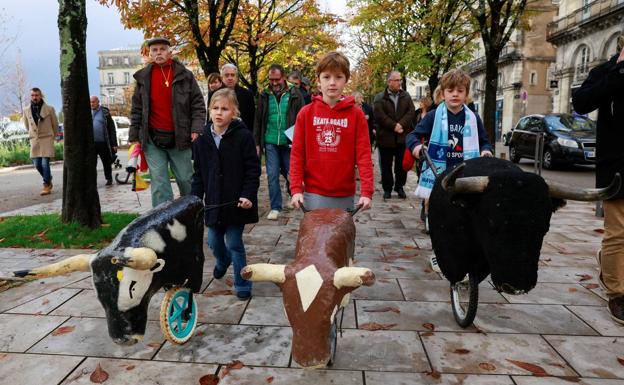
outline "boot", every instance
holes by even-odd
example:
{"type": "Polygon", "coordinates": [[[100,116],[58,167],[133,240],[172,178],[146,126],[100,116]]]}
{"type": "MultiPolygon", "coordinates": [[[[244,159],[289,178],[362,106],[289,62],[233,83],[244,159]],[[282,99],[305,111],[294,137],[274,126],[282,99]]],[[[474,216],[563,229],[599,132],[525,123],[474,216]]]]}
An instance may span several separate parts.
{"type": "Polygon", "coordinates": [[[48,183],[50,184],[44,184],[41,192],[40,193],[41,196],[48,195],[50,194],[53,186],[52,183],[48,183]]]}

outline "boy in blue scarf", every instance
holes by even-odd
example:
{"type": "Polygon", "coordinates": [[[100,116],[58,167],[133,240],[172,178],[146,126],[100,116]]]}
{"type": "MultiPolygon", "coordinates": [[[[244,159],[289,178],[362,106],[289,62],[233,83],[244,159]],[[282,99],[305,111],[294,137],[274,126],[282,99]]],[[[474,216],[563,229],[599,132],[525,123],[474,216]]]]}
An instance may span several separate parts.
{"type": "MultiPolygon", "coordinates": [[[[439,174],[447,168],[456,166],[466,160],[480,156],[492,156],[491,148],[482,122],[479,116],[473,113],[465,104],[469,94],[471,79],[464,71],[457,69],[445,73],[440,80],[440,87],[443,93],[443,101],[436,109],[429,112],[406,138],[406,144],[413,156],[418,159],[423,145],[428,144],[428,153],[439,174]]],[[[425,199],[425,214],[428,210],[428,199],[435,181],[435,177],[431,169],[422,161],[423,166],[418,186],[415,193],[417,197],[425,199]]],[[[432,261],[433,270],[437,270],[437,264],[433,256],[432,261]]]]}

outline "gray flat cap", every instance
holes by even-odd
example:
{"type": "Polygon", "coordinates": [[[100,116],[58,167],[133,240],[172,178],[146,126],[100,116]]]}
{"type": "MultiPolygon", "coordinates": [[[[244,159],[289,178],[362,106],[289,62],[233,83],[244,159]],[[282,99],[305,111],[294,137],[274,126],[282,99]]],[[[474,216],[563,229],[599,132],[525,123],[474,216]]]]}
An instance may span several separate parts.
{"type": "Polygon", "coordinates": [[[146,41],[146,43],[148,47],[149,47],[154,44],[163,44],[169,46],[171,46],[171,44],[169,40],[165,38],[161,37],[155,37],[146,41]]]}

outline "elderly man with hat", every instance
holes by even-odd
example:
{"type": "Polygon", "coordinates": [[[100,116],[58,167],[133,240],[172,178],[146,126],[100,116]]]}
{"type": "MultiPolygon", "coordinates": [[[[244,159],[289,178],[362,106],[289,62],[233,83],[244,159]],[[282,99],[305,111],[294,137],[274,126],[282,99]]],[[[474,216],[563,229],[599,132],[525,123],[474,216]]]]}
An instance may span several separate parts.
{"type": "Polygon", "coordinates": [[[174,198],[168,172],[170,165],[182,196],[191,192],[191,179],[193,171],[191,157],[191,143],[202,131],[205,122],[206,110],[203,96],[196,80],[191,72],[182,64],[173,58],[169,40],[162,38],[153,38],[146,42],[149,52],[149,64],[134,74],[136,85],[132,99],[131,120],[129,131],[129,142],[140,143],[145,153],[150,170],[152,203],[153,207],[174,198]]]}

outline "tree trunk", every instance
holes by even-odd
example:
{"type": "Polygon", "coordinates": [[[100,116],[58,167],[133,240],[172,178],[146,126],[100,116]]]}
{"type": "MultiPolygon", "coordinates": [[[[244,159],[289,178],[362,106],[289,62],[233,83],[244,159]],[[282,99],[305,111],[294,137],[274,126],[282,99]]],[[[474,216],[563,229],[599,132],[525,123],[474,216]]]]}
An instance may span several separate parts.
{"type": "Polygon", "coordinates": [[[493,149],[495,149],[496,101],[498,82],[498,62],[499,52],[490,52],[486,54],[486,65],[485,88],[485,96],[483,110],[483,121],[488,137],[493,149]]]}
{"type": "Polygon", "coordinates": [[[77,222],[90,228],[97,228],[102,224],[100,203],[96,183],[97,176],[95,148],[93,134],[92,118],[90,110],[86,55],[86,30],[87,24],[85,0],[59,0],[59,10],[58,23],[61,49],[60,66],[65,136],[64,141],[63,190],[62,215],[63,222],[77,222]]]}
{"type": "Polygon", "coordinates": [[[438,85],[439,81],[439,78],[437,70],[435,73],[431,73],[428,79],[429,93],[433,101],[434,92],[438,85]]]}

